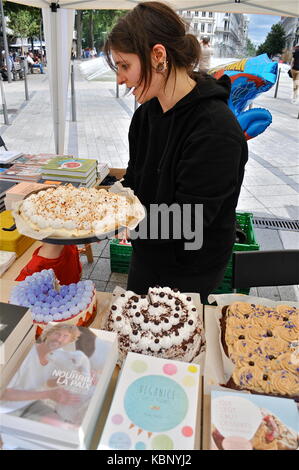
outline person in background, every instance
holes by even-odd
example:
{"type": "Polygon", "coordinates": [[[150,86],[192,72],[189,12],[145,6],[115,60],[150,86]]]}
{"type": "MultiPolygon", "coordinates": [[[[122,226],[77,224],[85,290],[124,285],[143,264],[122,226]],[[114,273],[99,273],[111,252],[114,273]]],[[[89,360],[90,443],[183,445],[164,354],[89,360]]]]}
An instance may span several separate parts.
{"type": "Polygon", "coordinates": [[[31,71],[29,72],[33,73],[32,69],[34,64],[34,59],[33,61],[32,54],[28,52],[26,54],[26,60],[28,67],[28,72],[31,71]]]}
{"type": "Polygon", "coordinates": [[[206,72],[210,69],[211,65],[211,57],[213,53],[212,49],[210,45],[210,38],[207,36],[203,36],[200,43],[201,47],[201,57],[199,63],[199,70],[202,72],[206,72]]]}
{"type": "Polygon", "coordinates": [[[42,246],[37,248],[34,252],[31,259],[25,267],[20,272],[18,276],[15,280],[18,281],[23,281],[27,276],[31,276],[33,273],[42,271],[44,269],[53,269],[57,278],[61,285],[65,285],[79,282],[81,277],[82,267],[79,257],[79,252],[76,245],[59,245],[43,243],[42,246]]]}
{"type": "Polygon", "coordinates": [[[118,83],[134,89],[133,94],[140,105],[134,113],[129,130],[129,146],[130,156],[127,170],[122,185],[131,188],[146,209],[146,217],[135,231],[137,235],[141,225],[147,229],[146,235],[130,237],[133,249],[129,273],[127,289],[145,295],[149,288],[156,285],[178,288],[182,292],[200,292],[202,304],[207,301],[207,297],[222,280],[235,240],[236,208],[248,155],[247,143],[237,120],[227,104],[231,86],[229,77],[224,75],[218,80],[202,72],[196,72],[200,57],[200,46],[196,37],[186,32],[187,25],[169,6],[159,2],[143,2],[119,19],[108,36],[104,49],[108,63],[112,69],[116,70],[118,83]],[[174,204],[179,210],[179,218],[172,217],[171,210],[174,204]],[[161,209],[156,226],[157,207],[161,209]],[[198,236],[200,232],[204,234],[200,241],[198,236]],[[169,230],[166,236],[165,224],[169,230]],[[155,236],[151,234],[153,227],[155,236]],[[184,222],[185,215],[188,222],[184,222]]]}
{"type": "Polygon", "coordinates": [[[293,93],[292,100],[291,100],[293,104],[298,104],[299,102],[299,42],[295,47],[291,64],[291,71],[293,83],[293,93]]]}

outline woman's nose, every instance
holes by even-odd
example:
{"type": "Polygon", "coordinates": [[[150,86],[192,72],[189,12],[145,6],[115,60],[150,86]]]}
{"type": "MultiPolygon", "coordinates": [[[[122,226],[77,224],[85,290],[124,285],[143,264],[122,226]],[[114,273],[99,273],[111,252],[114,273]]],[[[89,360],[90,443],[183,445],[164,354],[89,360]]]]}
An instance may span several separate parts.
{"type": "Polygon", "coordinates": [[[118,72],[117,75],[117,82],[120,86],[121,85],[125,83],[125,80],[122,74],[118,72]]]}

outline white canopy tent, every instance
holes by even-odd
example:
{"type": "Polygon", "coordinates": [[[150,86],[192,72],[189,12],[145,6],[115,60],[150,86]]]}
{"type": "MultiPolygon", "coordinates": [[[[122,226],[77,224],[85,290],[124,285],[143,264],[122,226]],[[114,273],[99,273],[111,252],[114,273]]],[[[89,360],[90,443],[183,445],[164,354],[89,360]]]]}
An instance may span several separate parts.
{"type": "MultiPolygon", "coordinates": [[[[54,128],[55,148],[56,153],[64,153],[64,142],[70,62],[75,10],[82,9],[132,9],[138,4],[139,0],[61,0],[54,2],[47,0],[15,0],[16,3],[42,8],[48,63],[48,71],[50,87],[54,128]]],[[[235,13],[262,14],[268,14],[286,16],[299,16],[299,0],[173,0],[166,2],[177,10],[183,10],[196,9],[200,11],[230,12],[235,13]]]]}

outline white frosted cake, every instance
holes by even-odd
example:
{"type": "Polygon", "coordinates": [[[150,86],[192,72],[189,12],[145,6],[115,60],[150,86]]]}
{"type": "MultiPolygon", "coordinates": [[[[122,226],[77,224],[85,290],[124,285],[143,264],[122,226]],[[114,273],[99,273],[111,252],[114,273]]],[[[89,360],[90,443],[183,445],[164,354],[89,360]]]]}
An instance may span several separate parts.
{"type": "Polygon", "coordinates": [[[129,351],[188,362],[194,361],[195,357],[201,352],[204,344],[203,327],[199,312],[192,300],[191,296],[183,294],[177,289],[157,287],[149,289],[148,295],[138,295],[131,291],[127,291],[119,296],[112,305],[110,311],[107,323],[107,329],[118,333],[120,359],[123,360],[129,351]]]}
{"type": "Polygon", "coordinates": [[[71,185],[54,187],[49,188],[30,195],[21,202],[18,211],[18,215],[34,230],[40,232],[46,232],[50,231],[54,236],[68,237],[75,236],[85,236],[97,233],[104,233],[123,225],[127,225],[134,216],[134,204],[131,204],[127,197],[120,195],[108,192],[104,189],[87,188],[83,187],[77,188],[71,185]]]}

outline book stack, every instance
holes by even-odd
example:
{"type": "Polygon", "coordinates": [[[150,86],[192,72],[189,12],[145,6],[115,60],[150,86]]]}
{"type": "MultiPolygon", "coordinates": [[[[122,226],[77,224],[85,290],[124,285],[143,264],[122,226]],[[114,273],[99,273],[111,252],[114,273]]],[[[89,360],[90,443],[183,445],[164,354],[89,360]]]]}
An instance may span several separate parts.
{"type": "Polygon", "coordinates": [[[6,210],[12,210],[14,203],[20,200],[23,200],[25,196],[29,194],[34,191],[48,188],[50,185],[39,183],[26,181],[15,184],[17,183],[6,182],[0,181],[0,189],[3,184],[8,184],[13,185],[6,192],[6,197],[4,198],[4,202],[6,210]]]}
{"type": "Polygon", "coordinates": [[[121,373],[107,420],[97,449],[104,450],[188,450],[200,447],[195,423],[201,408],[197,406],[200,401],[200,365],[158,358],[129,352],[121,373]]]}
{"type": "Polygon", "coordinates": [[[0,179],[0,212],[4,211],[5,209],[5,196],[8,190],[15,186],[16,183],[15,182],[7,181],[1,181],[0,179]]]}
{"type": "Polygon", "coordinates": [[[98,162],[97,169],[98,174],[97,179],[98,177],[97,183],[100,184],[106,177],[109,173],[109,167],[107,163],[102,163],[98,162]]]}
{"type": "Polygon", "coordinates": [[[84,450],[89,448],[91,443],[105,394],[115,367],[118,355],[117,348],[117,334],[109,332],[81,327],[70,327],[66,324],[62,324],[49,326],[41,341],[34,343],[3,392],[0,403],[0,432],[4,449],[45,450],[84,450]]]}
{"type": "Polygon", "coordinates": [[[93,159],[77,159],[58,156],[42,167],[42,179],[50,181],[53,180],[71,183],[80,183],[81,186],[91,187],[95,185],[97,177],[97,160],[93,159]]]}
{"type": "Polygon", "coordinates": [[[16,159],[13,165],[6,169],[0,173],[0,180],[17,181],[33,181],[37,182],[41,178],[42,170],[42,166],[49,162],[53,157],[53,155],[45,154],[39,154],[37,155],[24,155],[16,159]]]}
{"type": "Polygon", "coordinates": [[[35,336],[35,329],[30,311],[25,307],[0,302],[0,391],[2,392],[9,382],[14,374],[17,366],[22,359],[24,353],[28,351],[29,347],[33,344],[35,336]]]}
{"type": "Polygon", "coordinates": [[[23,155],[23,153],[22,152],[14,151],[0,151],[0,163],[1,165],[5,165],[9,164],[15,160],[19,157],[23,155]]]}

